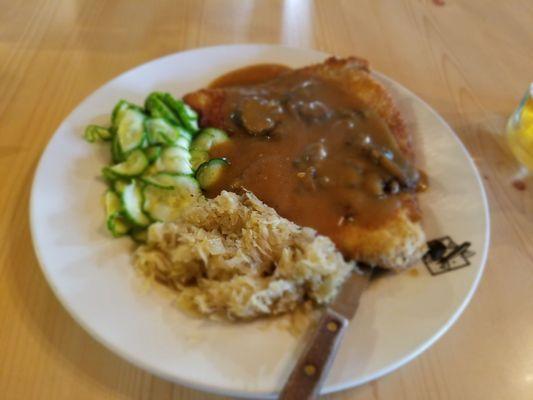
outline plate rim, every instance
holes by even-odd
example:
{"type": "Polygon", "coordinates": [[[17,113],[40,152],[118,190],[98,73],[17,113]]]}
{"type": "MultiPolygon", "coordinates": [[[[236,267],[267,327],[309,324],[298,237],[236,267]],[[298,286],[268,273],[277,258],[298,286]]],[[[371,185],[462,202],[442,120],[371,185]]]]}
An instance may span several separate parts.
{"type": "Polygon", "coordinates": [[[463,301],[453,314],[432,337],[416,349],[388,367],[381,370],[373,374],[364,375],[354,384],[345,384],[331,385],[334,387],[328,387],[320,393],[323,394],[328,394],[359,386],[380,378],[392,372],[408,363],[416,358],[432,346],[457,322],[472,299],[478,287],[486,267],[490,245],[491,230],[490,207],[482,178],[473,158],[464,144],[455,131],[439,113],[424,100],[402,84],[382,73],[376,70],[372,70],[380,79],[388,83],[392,83],[406,91],[409,95],[416,99],[443,125],[451,132],[451,136],[456,142],[465,156],[474,173],[477,182],[479,186],[482,200],[486,225],[484,237],[484,245],[482,252],[479,269],[469,290],[463,301]]]}
{"type": "MultiPolygon", "coordinates": [[[[279,49],[312,52],[329,58],[334,54],[311,48],[265,43],[233,43],[191,48],[167,54],[144,62],[116,75],[102,84],[79,101],[62,120],[55,129],[42,151],[33,173],[29,203],[29,220],[31,241],[40,269],[53,293],[70,316],[78,324],[88,333],[92,340],[97,341],[113,353],[134,366],[168,381],[196,390],[221,395],[243,398],[255,398],[259,399],[275,397],[278,392],[256,391],[248,389],[234,390],[193,380],[180,378],[166,372],[156,366],[149,366],[142,359],[119,348],[110,342],[102,335],[85,323],[62,294],[52,278],[46,265],[36,238],[36,223],[37,203],[35,191],[36,183],[39,176],[45,155],[52,144],[57,132],[61,129],[71,115],[89,98],[95,95],[105,88],[108,84],[134,71],[142,68],[152,63],[162,62],[179,54],[199,52],[224,47],[261,48],[279,49]]],[[[439,340],[461,316],[473,297],[478,287],[486,267],[490,245],[491,227],[490,208],[485,188],[479,171],[473,158],[457,134],[440,114],[423,99],[402,84],[377,70],[372,69],[372,73],[376,75],[380,80],[398,86],[410,96],[420,102],[442,125],[446,127],[466,158],[473,171],[480,190],[486,225],[484,236],[484,244],[480,261],[480,266],[467,294],[460,305],[446,322],[429,339],[399,360],[372,374],[361,375],[358,379],[348,380],[344,383],[323,387],[321,394],[328,394],[359,386],[382,377],[392,372],[416,358],[439,340]]]]}

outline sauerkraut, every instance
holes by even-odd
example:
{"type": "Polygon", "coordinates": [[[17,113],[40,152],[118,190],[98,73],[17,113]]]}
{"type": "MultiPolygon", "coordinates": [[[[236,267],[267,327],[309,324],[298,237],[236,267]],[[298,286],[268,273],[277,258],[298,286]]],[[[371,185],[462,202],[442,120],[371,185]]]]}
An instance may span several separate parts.
{"type": "Polygon", "coordinates": [[[278,215],[275,210],[267,206],[249,192],[240,195],[224,191],[214,199],[201,198],[184,212],[176,222],[156,223],[149,227],[147,243],[136,250],[134,257],[135,266],[146,276],[166,285],[175,291],[178,305],[185,310],[204,316],[234,320],[247,319],[290,312],[305,301],[320,305],[330,302],[347,276],[355,266],[355,262],[346,262],[329,238],[319,235],[312,228],[303,228],[278,215]]]}

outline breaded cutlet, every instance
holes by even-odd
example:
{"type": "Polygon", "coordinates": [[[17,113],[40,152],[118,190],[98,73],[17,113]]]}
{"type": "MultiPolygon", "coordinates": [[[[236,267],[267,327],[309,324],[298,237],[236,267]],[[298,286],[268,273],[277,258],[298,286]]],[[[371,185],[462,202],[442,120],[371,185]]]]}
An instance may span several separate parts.
{"type": "MultiPolygon", "coordinates": [[[[420,213],[416,193],[412,192],[403,197],[402,203],[388,219],[377,226],[362,226],[351,224],[344,225],[332,238],[347,257],[366,264],[397,270],[405,269],[421,258],[426,247],[425,236],[420,219],[420,213]]],[[[413,136],[406,128],[401,115],[392,98],[383,85],[371,76],[368,61],[355,57],[339,59],[332,57],[321,63],[295,70],[299,73],[329,81],[334,83],[368,109],[373,110],[387,125],[404,157],[414,163],[413,136]]],[[[228,88],[207,88],[185,95],[184,100],[200,114],[201,127],[209,126],[227,129],[226,123],[227,117],[224,105],[228,88]]]]}

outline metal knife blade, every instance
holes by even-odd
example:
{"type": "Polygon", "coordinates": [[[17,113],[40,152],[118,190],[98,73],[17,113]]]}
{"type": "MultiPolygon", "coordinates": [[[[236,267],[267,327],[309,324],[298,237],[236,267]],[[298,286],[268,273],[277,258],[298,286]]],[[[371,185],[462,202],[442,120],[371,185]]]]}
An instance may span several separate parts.
{"type": "Polygon", "coordinates": [[[359,302],[361,296],[368,285],[372,274],[372,270],[366,271],[354,270],[343,284],[339,292],[329,307],[331,309],[348,319],[350,319],[355,315],[359,302]]]}

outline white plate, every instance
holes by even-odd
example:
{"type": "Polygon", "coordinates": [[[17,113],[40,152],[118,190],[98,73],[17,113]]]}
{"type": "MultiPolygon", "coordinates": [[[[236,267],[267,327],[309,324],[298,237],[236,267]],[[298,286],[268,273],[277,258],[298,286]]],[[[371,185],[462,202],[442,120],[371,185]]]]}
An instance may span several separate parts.
{"type": "MultiPolygon", "coordinates": [[[[157,290],[146,290],[132,269],[130,260],[132,245],[128,239],[112,240],[105,230],[101,198],[105,185],[98,177],[103,164],[108,161],[108,147],[87,144],[81,138],[85,126],[90,123],[105,123],[112,108],[119,98],[124,98],[141,104],[148,93],[154,90],[170,91],[177,96],[204,86],[217,76],[234,68],[262,62],[281,63],[296,67],[322,61],[327,55],[313,50],[264,45],[236,45],[197,49],[164,57],[131,70],[107,83],[83,101],[65,120],[54,135],[42,157],[35,176],[31,200],[31,226],[34,245],[45,276],[59,299],[72,315],[92,336],[129,361],[164,378],[199,389],[233,396],[272,397],[281,386],[297,356],[301,341],[277,325],[267,321],[233,325],[190,319],[171,306],[170,299],[157,290]]],[[[421,196],[428,238],[450,235],[457,242],[470,241],[475,254],[470,260],[470,266],[435,276],[431,276],[423,264],[417,265],[418,276],[408,273],[382,279],[364,294],[360,308],[348,331],[323,390],[327,393],[358,385],[379,377],[408,362],[430,346],[453,324],[470,300],[481,277],[489,243],[489,221],[487,201],[479,175],[466,150],[447,124],[425,103],[405,88],[380,74],[375,75],[390,88],[415,136],[419,149],[420,166],[429,174],[431,189],[421,196]]]]}

